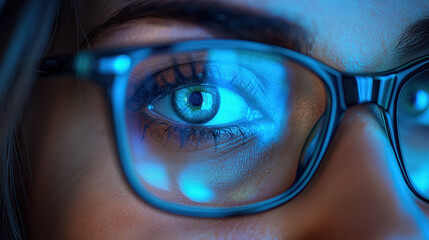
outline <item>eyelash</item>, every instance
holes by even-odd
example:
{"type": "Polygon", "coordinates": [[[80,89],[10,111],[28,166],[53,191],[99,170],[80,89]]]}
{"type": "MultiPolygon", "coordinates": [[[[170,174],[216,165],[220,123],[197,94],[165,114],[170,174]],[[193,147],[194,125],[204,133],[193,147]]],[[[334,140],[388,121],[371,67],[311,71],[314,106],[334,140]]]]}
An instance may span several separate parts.
{"type": "Polygon", "coordinates": [[[186,143],[195,143],[195,150],[198,150],[200,144],[205,143],[201,140],[208,141],[214,141],[214,148],[217,149],[220,138],[227,138],[227,140],[235,139],[239,137],[243,147],[249,138],[250,137],[245,134],[247,127],[240,126],[236,125],[225,127],[200,127],[198,128],[192,127],[174,126],[160,119],[155,119],[150,116],[143,111],[141,114],[141,124],[143,131],[141,141],[145,138],[148,129],[151,131],[153,126],[155,128],[160,127],[164,128],[155,136],[166,145],[173,135],[177,132],[180,138],[180,148],[186,147],[186,143]]]}
{"type": "Polygon", "coordinates": [[[192,62],[187,64],[177,64],[171,67],[160,70],[156,73],[151,75],[148,79],[142,81],[142,85],[138,86],[134,94],[127,101],[127,105],[133,107],[130,109],[139,111],[140,110],[147,107],[150,103],[154,101],[155,99],[164,97],[186,84],[202,84],[206,82],[205,80],[206,72],[204,71],[199,74],[196,73],[196,64],[202,64],[198,62],[192,62]],[[159,74],[163,74],[161,73],[173,69],[174,76],[174,80],[173,84],[167,81],[163,75],[159,80],[161,80],[163,86],[161,86],[155,78],[159,74]],[[192,71],[191,78],[184,76],[180,69],[181,66],[190,66],[192,71]]]}

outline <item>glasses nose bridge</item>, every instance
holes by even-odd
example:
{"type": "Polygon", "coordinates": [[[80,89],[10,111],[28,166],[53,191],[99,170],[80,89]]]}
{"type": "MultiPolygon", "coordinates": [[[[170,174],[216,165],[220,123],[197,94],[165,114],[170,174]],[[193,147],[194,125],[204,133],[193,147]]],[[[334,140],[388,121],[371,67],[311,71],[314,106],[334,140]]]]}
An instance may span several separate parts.
{"type": "Polygon", "coordinates": [[[384,110],[387,111],[389,107],[391,100],[393,96],[393,88],[395,84],[396,75],[380,76],[350,75],[346,75],[341,78],[342,88],[340,90],[342,97],[343,106],[345,106],[345,110],[350,107],[355,105],[369,103],[375,104],[380,107],[384,110]]]}

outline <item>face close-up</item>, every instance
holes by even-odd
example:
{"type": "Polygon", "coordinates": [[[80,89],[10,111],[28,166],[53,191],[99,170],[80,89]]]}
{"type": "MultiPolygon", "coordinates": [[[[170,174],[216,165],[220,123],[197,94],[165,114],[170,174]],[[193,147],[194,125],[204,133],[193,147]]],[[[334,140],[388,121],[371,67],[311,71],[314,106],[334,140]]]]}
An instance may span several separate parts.
{"type": "MultiPolygon", "coordinates": [[[[125,117],[120,119],[115,109],[116,86],[106,87],[99,83],[108,76],[96,81],[86,80],[92,76],[52,76],[35,80],[23,112],[23,127],[32,168],[28,194],[28,235],[30,239],[429,239],[429,201],[418,195],[404,172],[404,167],[429,182],[429,170],[418,172],[429,162],[429,73],[411,62],[429,55],[429,2],[425,0],[209,0],[138,0],[76,0],[61,6],[47,57],[74,56],[79,52],[103,52],[131,47],[141,47],[201,40],[195,44],[184,45],[178,53],[160,48],[147,58],[140,57],[128,77],[125,117]],[[365,97],[336,106],[340,97],[365,85],[347,83],[354,75],[358,80],[376,74],[405,71],[404,63],[423,72],[422,87],[410,101],[419,113],[419,141],[410,133],[393,130],[411,121],[377,101],[369,101],[376,88],[365,103],[365,97]],[[229,209],[269,202],[278,196],[288,200],[273,201],[272,207],[249,208],[250,215],[241,210],[210,216],[197,211],[206,207],[229,209]],[[342,83],[350,89],[339,93],[329,89],[339,86],[335,79],[343,73],[342,83]],[[206,76],[204,80],[178,85],[177,75],[186,80],[206,76]],[[142,87],[142,79],[150,79],[157,87],[142,87]],[[409,155],[417,159],[409,165],[403,164],[409,155]],[[399,119],[388,123],[388,112],[399,119]],[[243,112],[247,120],[240,120],[239,112],[243,112]],[[173,86],[167,93],[158,90],[173,86]],[[122,120],[126,128],[117,130],[122,120]],[[256,77],[260,82],[246,83],[256,77]],[[225,117],[214,116],[225,112],[225,117]],[[137,174],[129,173],[135,167],[137,174]],[[126,139],[128,149],[121,140],[126,139]],[[132,167],[126,164],[129,157],[132,167]]],[[[401,104],[403,90],[387,102],[401,104]]],[[[390,93],[407,87],[398,84],[389,88],[390,93]]]]}

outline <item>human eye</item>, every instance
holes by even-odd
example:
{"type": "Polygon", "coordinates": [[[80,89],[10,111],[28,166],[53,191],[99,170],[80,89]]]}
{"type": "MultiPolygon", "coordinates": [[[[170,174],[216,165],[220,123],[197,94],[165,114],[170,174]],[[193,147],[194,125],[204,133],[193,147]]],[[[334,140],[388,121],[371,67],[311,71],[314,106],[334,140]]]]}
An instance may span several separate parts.
{"type": "Polygon", "coordinates": [[[204,127],[227,125],[252,120],[255,116],[260,116],[260,112],[251,108],[246,100],[239,93],[224,87],[220,87],[209,84],[199,84],[182,87],[173,91],[166,96],[155,100],[148,108],[152,113],[157,114],[178,124],[184,125],[188,124],[206,126],[204,127]]]}
{"type": "Polygon", "coordinates": [[[323,83],[319,77],[295,62],[277,54],[240,49],[223,49],[212,48],[177,53],[166,53],[152,56],[136,65],[129,78],[127,90],[126,109],[127,134],[131,152],[133,166],[143,185],[154,195],[169,202],[195,206],[236,206],[264,200],[279,194],[292,186],[297,176],[303,150],[307,146],[306,141],[320,135],[310,133],[327,108],[326,91],[323,83]]]}
{"type": "MultiPolygon", "coordinates": [[[[263,80],[255,66],[241,62],[239,67],[235,56],[221,52],[212,53],[210,57],[206,55],[204,60],[187,57],[181,57],[181,62],[176,59],[165,66],[159,69],[144,81],[149,87],[140,87],[128,102],[140,111],[146,123],[143,128],[147,130],[158,129],[158,130],[148,132],[155,133],[161,142],[171,145],[180,140],[180,146],[189,145],[199,148],[201,144],[208,144],[213,147],[226,141],[241,139],[242,143],[256,134],[273,135],[268,129],[274,127],[275,115],[284,115],[281,108],[274,114],[267,111],[271,106],[264,97],[281,102],[287,97],[288,89],[281,81],[277,84],[271,83],[271,92],[267,93],[267,89],[263,88],[263,80]],[[151,99],[144,97],[152,95],[151,99]],[[147,84],[148,80],[152,84],[147,84]],[[145,99],[143,103],[140,99],[145,99]],[[261,132],[262,128],[266,132],[261,132]]],[[[270,66],[273,71],[272,76],[283,78],[285,73],[284,66],[270,66]]]]}
{"type": "Polygon", "coordinates": [[[424,78],[418,80],[414,80],[407,84],[403,90],[399,102],[399,114],[405,115],[404,118],[406,118],[407,123],[403,124],[413,125],[414,127],[425,128],[425,127],[429,128],[429,80],[424,78]]]}

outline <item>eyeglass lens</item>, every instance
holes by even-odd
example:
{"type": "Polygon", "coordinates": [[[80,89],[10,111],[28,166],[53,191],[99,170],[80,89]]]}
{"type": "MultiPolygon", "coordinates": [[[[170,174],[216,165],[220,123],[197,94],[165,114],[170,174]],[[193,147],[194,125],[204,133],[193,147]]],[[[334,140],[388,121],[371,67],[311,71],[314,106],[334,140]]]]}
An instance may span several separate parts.
{"type": "Polygon", "coordinates": [[[418,74],[408,81],[402,88],[399,95],[397,107],[397,119],[399,142],[402,154],[402,158],[409,178],[415,189],[427,199],[429,199],[429,69],[418,74]]]}
{"type": "Polygon", "coordinates": [[[315,144],[323,138],[319,125],[323,124],[328,106],[328,93],[323,81],[315,74],[301,65],[281,55],[241,49],[206,49],[197,51],[154,55],[136,65],[129,78],[126,96],[126,116],[128,140],[132,154],[132,166],[144,189],[162,200],[187,206],[232,207],[258,202],[274,197],[290,189],[296,182],[316,148],[315,144]]]}

